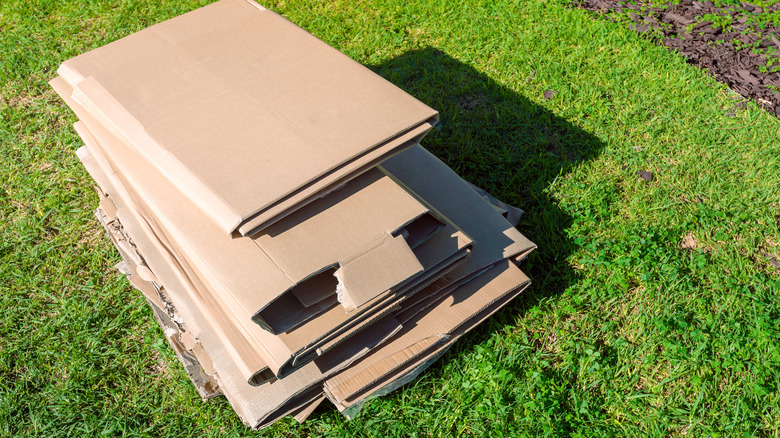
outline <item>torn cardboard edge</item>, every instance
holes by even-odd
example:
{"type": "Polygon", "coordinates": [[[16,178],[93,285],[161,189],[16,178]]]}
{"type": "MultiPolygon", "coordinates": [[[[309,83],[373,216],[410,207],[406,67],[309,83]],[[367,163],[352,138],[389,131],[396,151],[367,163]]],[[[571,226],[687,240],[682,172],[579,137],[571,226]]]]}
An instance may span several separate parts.
{"type": "MultiPolygon", "coordinates": [[[[146,243],[146,251],[138,251],[148,257],[148,254],[157,254],[156,266],[146,260],[147,266],[158,275],[156,271],[169,269],[170,274],[166,283],[176,282],[181,285],[176,294],[170,294],[176,308],[190,321],[195,317],[186,317],[198,311],[208,316],[212,323],[221,322],[214,326],[214,335],[219,339],[247,382],[258,384],[267,379],[267,362],[260,354],[257,346],[251,346],[245,337],[238,332],[232,320],[221,311],[222,306],[214,302],[214,298],[204,293],[205,287],[200,280],[179,263],[159,239],[161,231],[153,232],[152,225],[139,215],[139,200],[134,198],[132,194],[125,189],[125,185],[117,174],[106,171],[111,167],[106,163],[100,164],[102,156],[93,154],[85,147],[80,155],[82,162],[90,174],[98,176],[94,180],[103,180],[107,185],[101,190],[113,195],[113,202],[117,208],[117,219],[123,223],[127,234],[132,234],[137,246],[140,236],[147,236],[141,241],[146,243]],[[195,297],[190,300],[195,305],[182,305],[185,295],[195,297]],[[125,203],[136,208],[128,207],[125,203]]],[[[202,325],[191,328],[197,337],[202,325]]]]}
{"type": "MultiPolygon", "coordinates": [[[[226,347],[213,336],[202,330],[200,334],[201,342],[214,360],[215,377],[217,378],[224,393],[243,420],[255,427],[264,427],[289,412],[293,411],[301,400],[306,401],[312,391],[321,393],[321,389],[312,387],[330,373],[336,372],[383,342],[388,337],[396,333],[398,329],[396,324],[388,326],[387,331],[372,333],[372,337],[362,337],[349,345],[345,344],[340,347],[349,351],[342,362],[332,361],[324,365],[334,367],[330,370],[323,369],[323,364],[310,364],[304,369],[286,379],[269,382],[254,387],[246,384],[242,379],[236,379],[238,371],[229,356],[222,351],[226,347]]],[[[167,279],[172,282],[166,289],[177,289],[176,277],[155,269],[160,278],[167,279]]],[[[186,304],[190,298],[185,294],[175,294],[184,299],[183,306],[191,308],[192,304],[186,304]]],[[[154,248],[138,243],[144,254],[148,254],[142,247],[154,248]]],[[[201,327],[211,327],[208,323],[204,323],[201,316],[201,327]]],[[[162,271],[166,271],[167,265],[161,265],[162,271]]],[[[157,258],[151,255],[152,261],[157,258]]],[[[127,233],[132,235],[132,229],[127,233]]]]}
{"type": "Polygon", "coordinates": [[[210,360],[203,354],[200,359],[192,350],[185,347],[180,340],[183,330],[182,325],[176,322],[177,317],[171,317],[170,313],[175,313],[175,309],[168,303],[164,303],[160,293],[150,282],[141,280],[136,271],[140,265],[135,262],[142,257],[135,251],[128,251],[133,245],[121,227],[112,227],[116,220],[115,208],[111,208],[112,202],[103,202],[109,199],[101,196],[100,206],[95,210],[95,215],[122,258],[127,269],[126,275],[132,286],[142,293],[153,312],[154,317],[160,326],[166,338],[191,381],[199,396],[204,400],[220,396],[222,393],[217,382],[212,373],[207,372],[201,362],[209,364],[210,360]],[[103,210],[105,206],[109,206],[109,211],[103,210]]]}

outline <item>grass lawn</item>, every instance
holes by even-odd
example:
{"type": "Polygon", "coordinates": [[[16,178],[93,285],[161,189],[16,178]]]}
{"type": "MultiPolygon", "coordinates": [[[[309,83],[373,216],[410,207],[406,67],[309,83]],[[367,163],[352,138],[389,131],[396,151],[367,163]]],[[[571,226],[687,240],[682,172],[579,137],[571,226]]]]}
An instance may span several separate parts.
{"type": "MultiPolygon", "coordinates": [[[[286,418],[260,434],[271,436],[411,436],[603,435],[780,436],[780,121],[750,102],[743,110],[738,96],[681,58],[618,24],[567,6],[568,0],[482,1],[335,1],[277,0],[263,3],[439,110],[443,121],[422,143],[463,176],[527,212],[518,228],[540,246],[523,267],[533,281],[532,289],[463,340],[417,380],[383,398],[370,401],[358,417],[349,422],[333,408],[321,408],[302,426],[286,418]],[[653,172],[653,181],[638,178],[637,171],[653,172]]],[[[0,9],[0,436],[83,436],[104,435],[195,436],[258,435],[244,427],[224,399],[201,402],[142,299],[112,267],[120,259],[92,215],[97,199],[74,153],[81,144],[71,126],[76,119],[47,85],[61,61],[206,3],[165,1],[82,2],[3,0],[0,9]]]]}

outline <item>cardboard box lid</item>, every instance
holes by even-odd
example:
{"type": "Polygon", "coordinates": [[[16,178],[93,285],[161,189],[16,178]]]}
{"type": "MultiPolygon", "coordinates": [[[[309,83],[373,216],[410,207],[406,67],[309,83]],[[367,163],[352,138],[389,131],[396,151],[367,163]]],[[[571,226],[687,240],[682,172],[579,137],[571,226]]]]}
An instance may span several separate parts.
{"type": "Polygon", "coordinates": [[[301,199],[290,201],[301,189],[312,195],[346,179],[357,161],[379,150],[374,160],[409,144],[395,144],[393,140],[418,127],[430,128],[437,118],[436,112],[363,66],[273,12],[247,0],[223,0],[146,29],[64,62],[58,71],[75,88],[74,95],[94,117],[149,160],[226,233],[231,233],[245,222],[281,205],[285,211],[297,209],[301,199]]]}

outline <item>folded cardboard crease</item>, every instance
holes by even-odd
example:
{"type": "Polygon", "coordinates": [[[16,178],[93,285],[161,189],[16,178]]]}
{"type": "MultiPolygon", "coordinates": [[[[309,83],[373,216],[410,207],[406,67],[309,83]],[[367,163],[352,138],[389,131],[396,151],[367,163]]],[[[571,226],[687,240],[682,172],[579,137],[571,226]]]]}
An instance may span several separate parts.
{"type": "Polygon", "coordinates": [[[530,282],[517,265],[535,246],[514,228],[522,212],[463,180],[418,143],[439,119],[435,111],[280,16],[248,0],[223,0],[151,27],[64,62],[50,84],[80,119],[74,126],[85,145],[76,153],[98,186],[99,206],[95,214],[122,256],[121,270],[143,295],[201,397],[225,396],[246,424],[262,428],[287,415],[303,422],[326,398],[347,415],[353,415],[365,400],[393,389],[417,375],[454,342],[526,288],[530,282]]]}

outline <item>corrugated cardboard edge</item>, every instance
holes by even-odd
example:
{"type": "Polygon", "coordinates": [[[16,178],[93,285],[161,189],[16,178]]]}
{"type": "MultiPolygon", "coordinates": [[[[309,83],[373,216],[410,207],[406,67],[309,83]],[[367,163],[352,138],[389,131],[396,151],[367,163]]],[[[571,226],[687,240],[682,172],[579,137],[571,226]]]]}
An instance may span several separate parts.
{"type": "MultiPolygon", "coordinates": [[[[183,327],[175,321],[181,319],[168,313],[176,315],[176,311],[171,303],[163,303],[162,298],[158,296],[153,300],[146,290],[136,287],[145,297],[147,302],[151,308],[154,316],[175,354],[192,382],[194,387],[201,398],[206,400],[223,395],[214,376],[207,373],[195,353],[191,350],[186,349],[178,339],[183,334],[183,327]]],[[[133,286],[142,285],[133,280],[138,278],[135,267],[135,262],[117,241],[116,234],[105,220],[111,216],[105,214],[99,206],[95,211],[95,215],[122,257],[129,272],[125,274],[128,279],[133,286]]],[[[113,225],[121,230],[121,225],[116,221],[112,220],[113,225]]],[[[146,283],[146,285],[155,289],[152,284],[146,283]]],[[[206,368],[210,368],[207,364],[206,368]]]]}

